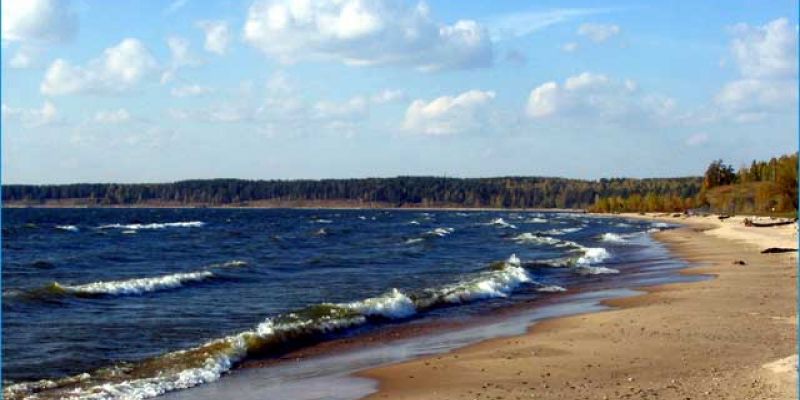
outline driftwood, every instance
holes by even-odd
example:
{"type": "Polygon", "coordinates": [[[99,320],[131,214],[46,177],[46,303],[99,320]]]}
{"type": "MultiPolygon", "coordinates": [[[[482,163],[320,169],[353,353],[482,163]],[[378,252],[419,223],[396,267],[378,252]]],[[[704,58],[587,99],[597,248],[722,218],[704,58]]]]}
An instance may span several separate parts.
{"type": "Polygon", "coordinates": [[[789,248],[782,248],[772,247],[761,251],[762,254],[785,253],[794,252],[797,252],[797,249],[789,248]]]}
{"type": "Polygon", "coordinates": [[[773,222],[756,222],[749,219],[745,219],[744,222],[745,226],[752,227],[770,227],[788,225],[795,223],[797,220],[795,217],[795,219],[773,222]]]}

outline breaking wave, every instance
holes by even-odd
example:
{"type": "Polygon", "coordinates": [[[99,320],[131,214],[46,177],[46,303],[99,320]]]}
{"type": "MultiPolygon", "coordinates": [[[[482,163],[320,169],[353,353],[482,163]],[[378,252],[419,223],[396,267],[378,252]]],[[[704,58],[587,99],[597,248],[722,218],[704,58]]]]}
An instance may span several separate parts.
{"type": "Polygon", "coordinates": [[[158,223],[140,224],[142,223],[127,224],[107,224],[96,227],[98,229],[122,229],[127,231],[150,230],[154,229],[177,228],[197,228],[205,226],[205,222],[199,221],[183,221],[181,222],[158,223]]]}
{"type": "Polygon", "coordinates": [[[110,296],[122,296],[139,295],[152,292],[174,289],[190,284],[203,281],[217,277],[213,269],[220,268],[240,267],[247,264],[243,261],[234,260],[229,262],[209,266],[202,270],[185,273],[179,273],[150,277],[120,280],[100,281],[89,283],[72,285],[55,282],[45,287],[28,292],[21,292],[33,298],[64,295],[73,295],[79,297],[110,296]]]}
{"type": "Polygon", "coordinates": [[[494,219],[488,223],[486,224],[489,225],[496,226],[502,228],[509,228],[514,229],[518,228],[514,225],[507,222],[506,222],[503,218],[499,217],[494,219]]]}
{"type": "Polygon", "coordinates": [[[74,232],[78,232],[79,230],[79,228],[77,226],[73,225],[59,225],[55,226],[56,229],[65,231],[74,232]]]}
{"type": "Polygon", "coordinates": [[[434,229],[425,233],[426,236],[431,236],[444,237],[454,232],[456,230],[453,228],[446,228],[438,227],[434,229]]]}
{"type": "MultiPolygon", "coordinates": [[[[532,282],[519,259],[514,254],[505,261],[493,264],[492,268],[463,281],[413,294],[406,294],[395,288],[382,295],[348,303],[326,303],[314,305],[289,313],[267,318],[252,329],[205,343],[193,348],[172,352],[135,363],[126,363],[57,380],[47,380],[6,385],[3,397],[10,399],[21,399],[35,394],[38,399],[72,398],[89,399],[142,399],[154,397],[171,391],[188,388],[216,380],[247,357],[267,354],[296,345],[322,339],[323,335],[364,324],[373,319],[404,319],[437,307],[488,298],[505,297],[523,283],[532,282]]],[[[566,289],[556,286],[539,285],[539,292],[558,292],[566,289]]],[[[101,283],[106,287],[122,287],[121,282],[133,283],[138,280],[101,283]]],[[[148,287],[142,283],[133,286],[148,287]]],[[[166,277],[144,279],[162,279],[166,277]]]]}

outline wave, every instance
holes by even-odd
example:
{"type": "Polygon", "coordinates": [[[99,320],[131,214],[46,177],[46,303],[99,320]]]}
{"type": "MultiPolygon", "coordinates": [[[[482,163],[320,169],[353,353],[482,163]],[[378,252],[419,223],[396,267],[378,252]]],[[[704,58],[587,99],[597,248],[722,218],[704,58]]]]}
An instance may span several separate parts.
{"type": "Polygon", "coordinates": [[[427,236],[431,236],[444,237],[454,232],[456,230],[453,228],[446,228],[438,227],[430,231],[425,232],[426,237],[427,236]]]}
{"type": "Polygon", "coordinates": [[[329,219],[325,219],[319,218],[318,219],[314,219],[312,222],[316,223],[325,224],[329,224],[333,222],[333,221],[329,219]]]}
{"type": "Polygon", "coordinates": [[[508,228],[514,229],[518,228],[514,225],[507,222],[502,218],[498,217],[486,224],[496,226],[502,228],[508,228]]]}
{"type": "Polygon", "coordinates": [[[553,293],[558,292],[563,292],[567,290],[566,288],[556,285],[543,285],[536,289],[538,293],[539,292],[549,292],[553,293]]]}
{"type": "Polygon", "coordinates": [[[542,218],[538,217],[534,217],[523,221],[526,223],[547,223],[548,221],[549,220],[542,218]]]}
{"type": "Polygon", "coordinates": [[[142,223],[127,224],[107,224],[98,226],[97,229],[122,229],[127,231],[150,230],[154,229],[177,228],[197,228],[205,226],[205,222],[199,221],[183,221],[181,222],[158,223],[140,224],[142,223]]]}
{"type": "MultiPolygon", "coordinates": [[[[189,349],[176,351],[134,363],[123,364],[58,380],[20,383],[5,386],[4,391],[5,399],[23,398],[35,393],[38,398],[144,399],[214,381],[247,357],[268,354],[322,338],[326,334],[365,324],[372,319],[404,319],[434,308],[456,303],[462,303],[484,298],[505,297],[523,283],[532,282],[520,259],[512,254],[507,260],[464,281],[410,295],[394,288],[382,295],[348,303],[324,303],[310,306],[297,311],[268,318],[250,330],[211,341],[189,349]]],[[[561,291],[561,287],[540,285],[541,292],[561,291]]]]}
{"type": "Polygon", "coordinates": [[[579,274],[589,275],[610,274],[616,274],[620,272],[619,270],[612,268],[604,267],[584,266],[577,270],[579,274]]]}
{"type": "Polygon", "coordinates": [[[620,243],[627,243],[630,235],[620,234],[608,232],[600,235],[600,240],[605,242],[620,243]]]}
{"type": "Polygon", "coordinates": [[[563,228],[561,229],[555,228],[544,231],[538,232],[538,233],[546,235],[564,235],[577,232],[583,229],[583,227],[573,227],[569,228],[563,228]]]}
{"type": "Polygon", "coordinates": [[[179,273],[150,277],[121,280],[100,281],[84,284],[71,285],[55,282],[45,287],[26,293],[34,298],[44,296],[73,295],[78,297],[139,295],[147,293],[172,289],[218,277],[211,269],[241,267],[247,264],[243,261],[235,260],[220,264],[213,264],[202,270],[185,273],[179,273]]]}
{"type": "Polygon", "coordinates": [[[405,241],[405,244],[414,244],[419,243],[424,241],[424,239],[422,238],[410,238],[405,241]]]}
{"type": "Polygon", "coordinates": [[[79,230],[79,228],[77,226],[73,225],[56,225],[55,228],[59,230],[67,231],[72,232],[78,232],[79,230]]]}

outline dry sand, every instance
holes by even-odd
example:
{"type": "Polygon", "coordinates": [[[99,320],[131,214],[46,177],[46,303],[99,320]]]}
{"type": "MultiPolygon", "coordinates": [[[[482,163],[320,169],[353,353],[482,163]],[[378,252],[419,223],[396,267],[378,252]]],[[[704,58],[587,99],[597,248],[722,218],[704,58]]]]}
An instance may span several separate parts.
{"type": "Polygon", "coordinates": [[[606,312],[555,319],[536,324],[524,336],[491,340],[445,354],[372,369],[360,374],[379,380],[381,389],[369,399],[715,399],[797,399],[796,310],[796,271],[797,253],[759,254],[764,247],[797,247],[795,225],[775,228],[745,228],[740,221],[694,217],[680,220],[686,227],[654,234],[656,238],[666,243],[674,253],[693,264],[684,274],[710,274],[716,278],[692,283],[666,285],[647,289],[647,294],[607,302],[616,308],[606,312]],[[743,260],[745,265],[733,264],[743,260]]]}

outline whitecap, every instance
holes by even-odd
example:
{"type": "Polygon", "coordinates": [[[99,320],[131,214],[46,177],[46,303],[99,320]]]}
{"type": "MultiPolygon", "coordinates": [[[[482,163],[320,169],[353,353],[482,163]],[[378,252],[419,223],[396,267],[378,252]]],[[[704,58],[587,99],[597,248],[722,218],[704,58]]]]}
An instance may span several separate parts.
{"type": "Polygon", "coordinates": [[[507,222],[502,218],[498,217],[486,224],[496,226],[502,228],[508,228],[514,229],[518,228],[514,225],[507,222]]]}
{"type": "Polygon", "coordinates": [[[121,229],[130,231],[159,229],[172,228],[197,228],[202,227],[206,224],[201,221],[184,221],[180,222],[156,223],[142,224],[138,223],[132,224],[107,224],[98,226],[97,229],[121,229]]]}
{"type": "Polygon", "coordinates": [[[132,295],[176,288],[190,282],[198,282],[210,278],[214,276],[213,272],[207,270],[187,273],[179,273],[147,278],[137,278],[125,280],[105,281],[100,281],[86,284],[74,285],[66,285],[55,282],[54,286],[68,293],[85,294],[118,295],[132,295]]]}
{"type": "Polygon", "coordinates": [[[546,286],[541,286],[535,290],[538,292],[552,293],[559,292],[565,292],[567,289],[563,287],[556,285],[544,285],[546,286]]]}
{"type": "Polygon", "coordinates": [[[77,226],[73,225],[56,225],[55,228],[61,230],[72,232],[78,232],[79,230],[77,226]]]}

